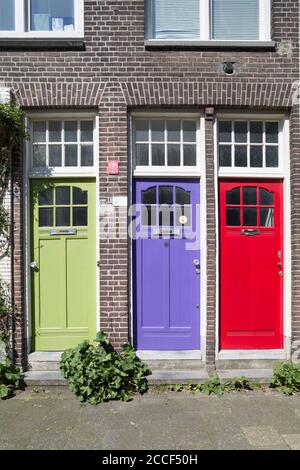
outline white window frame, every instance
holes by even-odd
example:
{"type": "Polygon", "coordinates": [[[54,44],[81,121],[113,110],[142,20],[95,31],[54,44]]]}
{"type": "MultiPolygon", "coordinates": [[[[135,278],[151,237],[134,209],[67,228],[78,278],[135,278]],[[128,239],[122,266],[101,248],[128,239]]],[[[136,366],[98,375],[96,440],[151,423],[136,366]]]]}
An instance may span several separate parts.
{"type": "MultiPolygon", "coordinates": [[[[97,114],[88,112],[84,113],[65,113],[55,111],[57,112],[42,113],[36,112],[26,114],[26,124],[29,135],[29,139],[26,143],[26,152],[28,173],[29,177],[39,178],[50,177],[74,177],[78,176],[89,177],[96,177],[99,155],[98,135],[99,135],[97,114]],[[75,167],[53,167],[37,168],[33,167],[33,157],[32,126],[33,121],[52,121],[63,121],[67,120],[74,121],[82,121],[86,120],[93,121],[94,125],[93,132],[93,166],[85,167],[79,165],[75,167]]],[[[62,138],[61,146],[64,146],[64,139],[62,138]]],[[[79,140],[76,145],[80,145],[79,140]]],[[[86,144],[90,144],[88,141],[86,144]]]]}
{"type": "Polygon", "coordinates": [[[30,31],[30,0],[11,0],[15,2],[15,30],[11,31],[0,31],[0,38],[15,39],[83,39],[84,35],[84,0],[74,0],[74,31],[30,31]],[[26,8],[25,2],[28,2],[28,7],[26,8]],[[27,9],[28,16],[25,14],[27,9]],[[26,25],[28,25],[28,29],[26,29],[26,25]]]}
{"type": "Polygon", "coordinates": [[[210,0],[199,0],[200,6],[200,37],[197,39],[157,39],[153,37],[152,4],[153,0],[146,0],[146,9],[145,13],[146,19],[145,23],[146,27],[146,45],[154,45],[156,44],[160,46],[165,44],[192,45],[209,45],[213,47],[217,45],[258,45],[266,46],[274,44],[271,40],[271,0],[260,0],[259,11],[259,40],[216,40],[211,38],[212,23],[211,18],[211,7],[210,0]]]}
{"type": "MultiPolygon", "coordinates": [[[[198,177],[202,175],[204,171],[205,151],[205,124],[204,115],[197,113],[150,113],[132,113],[132,153],[133,175],[136,177],[158,177],[162,176],[169,177],[198,177]],[[171,120],[195,120],[197,124],[196,133],[196,166],[168,166],[166,161],[164,166],[137,166],[136,167],[135,145],[135,121],[141,119],[146,119],[171,120]]],[[[165,146],[167,145],[165,136],[165,146]]],[[[148,145],[152,145],[149,141],[148,145]]]]}
{"type": "MultiPolygon", "coordinates": [[[[263,178],[281,177],[285,177],[285,170],[287,162],[285,160],[287,157],[289,149],[286,148],[286,143],[288,140],[286,121],[286,117],[281,114],[246,114],[240,113],[236,114],[226,113],[217,113],[215,142],[216,154],[218,169],[218,175],[221,177],[235,176],[233,177],[265,177],[263,178]],[[232,154],[232,167],[219,167],[219,152],[218,125],[219,121],[245,121],[249,122],[253,121],[258,122],[278,122],[279,126],[278,145],[279,151],[279,163],[278,167],[265,167],[257,168],[248,166],[246,167],[233,167],[233,151],[232,154]]],[[[239,145],[246,145],[250,148],[249,138],[247,143],[239,145]]],[[[231,144],[234,148],[233,140],[233,136],[231,144]]],[[[257,145],[263,145],[265,148],[265,143],[257,145]]],[[[277,144],[267,144],[272,146],[277,144]]],[[[248,164],[249,162],[249,154],[248,156],[248,164]]]]}

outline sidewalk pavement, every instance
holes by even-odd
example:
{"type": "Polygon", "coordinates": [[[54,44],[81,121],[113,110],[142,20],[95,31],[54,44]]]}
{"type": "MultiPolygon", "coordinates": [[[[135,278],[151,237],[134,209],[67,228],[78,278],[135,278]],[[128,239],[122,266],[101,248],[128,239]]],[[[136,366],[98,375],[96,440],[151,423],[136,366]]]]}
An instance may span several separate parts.
{"type": "Polygon", "coordinates": [[[12,399],[0,402],[0,449],[77,449],[132,450],[143,449],[147,450],[254,449],[289,449],[300,450],[300,396],[288,397],[269,390],[226,394],[220,398],[213,396],[207,397],[199,393],[195,395],[185,392],[164,392],[152,391],[145,395],[136,397],[130,403],[112,402],[94,406],[80,404],[66,388],[61,387],[31,388],[19,393],[12,399]]]}

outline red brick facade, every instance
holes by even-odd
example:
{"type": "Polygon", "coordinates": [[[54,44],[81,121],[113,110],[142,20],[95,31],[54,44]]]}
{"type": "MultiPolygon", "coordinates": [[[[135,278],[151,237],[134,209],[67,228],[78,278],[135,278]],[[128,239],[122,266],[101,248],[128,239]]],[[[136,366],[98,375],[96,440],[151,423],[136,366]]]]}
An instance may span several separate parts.
{"type": "MultiPolygon", "coordinates": [[[[61,48],[33,47],[14,49],[1,46],[0,55],[1,78],[7,86],[13,88],[18,103],[25,109],[98,109],[100,125],[99,143],[100,199],[127,194],[129,177],[128,116],[131,110],[178,109],[204,111],[206,106],[212,106],[214,110],[223,109],[291,112],[291,136],[292,238],[292,283],[293,341],[300,340],[300,253],[298,245],[300,237],[300,167],[299,108],[296,103],[293,108],[294,84],[299,78],[299,0],[272,0],[272,38],[276,43],[276,50],[206,50],[146,49],[144,43],[144,0],[85,0],[85,36],[83,48],[61,48]],[[238,63],[237,73],[229,78],[221,72],[221,65],[225,60],[238,63]],[[119,160],[120,172],[118,176],[107,176],[107,162],[111,159],[119,160]]],[[[100,291],[100,312],[101,326],[110,336],[116,347],[128,339],[128,243],[124,240],[114,239],[101,242],[100,291]]],[[[213,123],[209,118],[206,123],[207,211],[208,283],[207,302],[207,363],[214,364],[216,327],[216,243],[213,123]]],[[[24,344],[24,282],[22,246],[22,198],[17,193],[14,198],[14,299],[18,309],[18,321],[16,325],[15,340],[18,362],[26,362],[24,344]]],[[[15,158],[14,175],[17,184],[22,180],[22,160],[15,158]]]]}

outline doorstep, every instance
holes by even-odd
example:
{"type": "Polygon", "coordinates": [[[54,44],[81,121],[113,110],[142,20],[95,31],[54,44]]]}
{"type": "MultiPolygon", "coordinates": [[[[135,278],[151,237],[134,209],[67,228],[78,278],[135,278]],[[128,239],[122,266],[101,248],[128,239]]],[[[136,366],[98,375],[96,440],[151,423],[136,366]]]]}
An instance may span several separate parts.
{"type": "Polygon", "coordinates": [[[228,380],[238,377],[245,377],[250,380],[257,382],[264,385],[269,385],[273,374],[273,369],[220,369],[216,372],[220,379],[221,383],[223,383],[228,380]]]}
{"type": "Polygon", "coordinates": [[[63,378],[63,377],[59,371],[45,370],[47,371],[33,371],[25,372],[24,379],[25,385],[30,386],[68,386],[67,380],[63,378]]]}
{"type": "MultiPolygon", "coordinates": [[[[201,370],[197,371],[193,370],[180,370],[176,371],[172,370],[153,370],[152,375],[148,377],[149,385],[161,385],[165,384],[174,385],[176,384],[203,383],[207,381],[211,375],[218,375],[222,384],[227,380],[242,376],[262,384],[268,385],[273,375],[273,369],[225,369],[210,373],[205,370],[201,370]]],[[[67,386],[67,382],[63,377],[59,371],[45,370],[47,371],[29,371],[24,374],[24,381],[27,386],[67,386]]]]}

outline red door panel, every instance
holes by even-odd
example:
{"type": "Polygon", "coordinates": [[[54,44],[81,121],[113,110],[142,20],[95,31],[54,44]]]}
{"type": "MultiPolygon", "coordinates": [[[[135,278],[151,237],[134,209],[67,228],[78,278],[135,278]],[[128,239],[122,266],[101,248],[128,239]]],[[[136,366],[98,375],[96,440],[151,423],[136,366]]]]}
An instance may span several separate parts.
{"type": "Polygon", "coordinates": [[[283,237],[283,212],[282,181],[262,181],[256,182],[250,181],[236,182],[221,181],[219,189],[220,199],[220,344],[221,349],[283,349],[283,290],[284,268],[283,237]]]}

